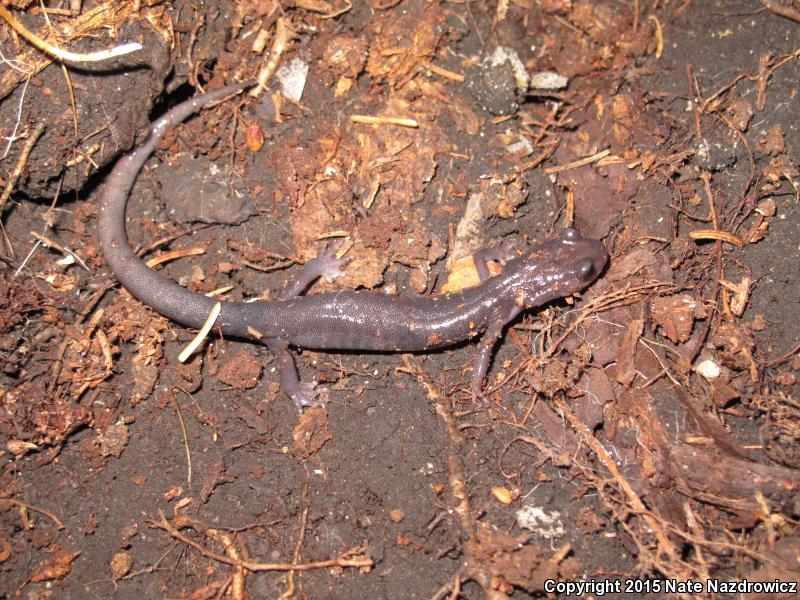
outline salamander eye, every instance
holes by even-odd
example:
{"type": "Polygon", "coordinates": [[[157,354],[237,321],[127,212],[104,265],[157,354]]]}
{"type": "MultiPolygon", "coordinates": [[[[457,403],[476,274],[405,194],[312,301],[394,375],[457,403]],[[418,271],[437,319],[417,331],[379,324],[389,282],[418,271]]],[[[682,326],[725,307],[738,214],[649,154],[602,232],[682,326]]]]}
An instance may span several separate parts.
{"type": "Polygon", "coordinates": [[[577,274],[578,278],[582,281],[586,281],[590,280],[594,277],[596,273],[593,261],[589,257],[578,262],[576,266],[577,268],[577,274]]]}
{"type": "Polygon", "coordinates": [[[573,240],[578,239],[579,235],[576,229],[572,228],[565,228],[562,233],[563,238],[567,240],[573,240]]]}

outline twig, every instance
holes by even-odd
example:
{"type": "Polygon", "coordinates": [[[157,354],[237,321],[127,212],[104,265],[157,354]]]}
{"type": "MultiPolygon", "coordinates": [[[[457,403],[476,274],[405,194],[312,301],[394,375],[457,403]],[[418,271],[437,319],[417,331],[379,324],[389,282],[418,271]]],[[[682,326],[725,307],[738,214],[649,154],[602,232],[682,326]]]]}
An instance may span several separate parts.
{"type": "Polygon", "coordinates": [[[718,242],[726,242],[740,248],[744,246],[744,242],[736,236],[728,232],[715,230],[700,229],[698,230],[691,231],[687,234],[689,238],[696,241],[701,240],[715,240],[718,242]]]}
{"type": "Polygon", "coordinates": [[[382,125],[384,124],[395,125],[412,128],[418,128],[419,126],[418,121],[414,119],[388,116],[352,115],[350,117],[350,121],[354,123],[382,125]]]}
{"type": "Polygon", "coordinates": [[[15,499],[9,498],[0,498],[0,504],[4,504],[6,503],[15,505],[25,509],[40,513],[52,520],[56,525],[58,529],[64,529],[64,526],[60,519],[53,513],[45,509],[36,507],[15,499]]]}
{"type": "MultiPolygon", "coordinates": [[[[220,598],[230,584],[231,596],[234,600],[243,600],[245,593],[245,584],[247,571],[244,567],[239,566],[231,577],[230,582],[225,584],[219,591],[220,598]]],[[[208,536],[222,543],[226,555],[233,559],[240,560],[240,553],[235,544],[233,539],[228,533],[215,529],[209,529],[205,532],[208,536]]]]}
{"type": "Polygon", "coordinates": [[[62,61],[68,63],[82,64],[96,62],[100,62],[128,54],[142,49],[142,45],[136,42],[123,44],[111,49],[85,53],[77,53],[62,49],[42,39],[29,30],[16,19],[8,9],[0,4],[0,16],[20,35],[35,47],[49,55],[62,61]]]}
{"type": "MultiPolygon", "coordinates": [[[[722,260],[722,241],[718,238],[715,242],[716,250],[716,271],[714,291],[712,295],[714,304],[718,302],[723,273],[722,260]]],[[[704,189],[709,203],[709,208],[712,221],[715,230],[719,230],[719,218],[715,206],[710,184],[711,177],[709,173],[704,171],[700,175],[704,185],[704,189]]],[[[688,358],[688,363],[692,364],[699,354],[709,334],[714,319],[712,314],[706,321],[703,330],[694,348],[688,358]]]]}
{"type": "Polygon", "coordinates": [[[221,311],[221,303],[217,302],[212,308],[205,322],[197,334],[178,356],[178,360],[181,362],[185,362],[196,350],[208,335],[216,321],[221,311]]]}
{"type": "Polygon", "coordinates": [[[433,73],[450,80],[455,81],[460,83],[465,81],[465,75],[451,71],[438,66],[430,62],[425,64],[425,67],[433,73]]]}
{"type": "Polygon", "coordinates": [[[276,30],[272,46],[270,50],[270,57],[267,63],[259,72],[257,76],[257,84],[250,90],[249,95],[253,97],[259,97],[265,88],[268,82],[276,70],[283,53],[295,34],[290,25],[288,18],[282,17],[276,21],[276,30]]]}
{"type": "MultiPolygon", "coordinates": [[[[183,437],[187,463],[187,481],[191,490],[193,468],[192,470],[192,462],[187,430],[185,424],[179,404],[173,391],[172,397],[177,413],[179,422],[183,437]]],[[[183,392],[191,399],[191,394],[179,386],[175,387],[183,392]]]]}
{"type": "Polygon", "coordinates": [[[567,170],[584,166],[598,161],[607,156],[611,153],[611,150],[607,149],[593,155],[580,159],[564,165],[556,166],[547,168],[544,170],[546,174],[552,174],[567,170]]]}
{"type": "Polygon", "coordinates": [[[196,256],[205,254],[206,250],[205,246],[192,246],[194,247],[182,248],[164,252],[146,261],[146,265],[151,269],[158,265],[188,256],[196,256]]]}
{"type": "MultiPolygon", "coordinates": [[[[293,563],[298,564],[301,558],[302,549],[304,542],[307,529],[309,509],[308,505],[309,487],[308,483],[306,483],[303,490],[302,499],[304,505],[300,519],[301,526],[293,557],[293,563]]],[[[283,594],[279,598],[279,600],[286,600],[295,596],[295,570],[289,571],[288,581],[289,585],[283,594]]]]}
{"type": "Polygon", "coordinates": [[[208,550],[199,543],[184,535],[168,521],[163,512],[159,511],[160,521],[149,523],[154,527],[164,530],[174,538],[194,548],[204,556],[213,560],[236,567],[241,567],[250,571],[258,572],[269,571],[307,571],[334,567],[369,568],[374,564],[371,558],[357,556],[363,553],[365,548],[359,547],[349,551],[339,558],[299,564],[287,563],[262,563],[249,560],[234,559],[208,550]],[[345,558],[352,554],[356,554],[355,558],[345,558]]]}
{"type": "Polygon", "coordinates": [[[766,367],[774,367],[792,358],[796,354],[800,351],[800,344],[796,344],[791,350],[784,354],[773,359],[768,360],[762,364],[766,367]]]}
{"type": "Polygon", "coordinates": [[[554,397],[553,400],[584,442],[592,449],[620,486],[634,510],[643,518],[659,542],[661,547],[673,561],[677,561],[679,557],[676,549],[662,527],[659,519],[650,512],[617,467],[616,463],[603,446],[581,421],[574,415],[568,406],[562,399],[554,397]]]}
{"type": "Polygon", "coordinates": [[[786,6],[781,4],[775,0],[760,0],[763,6],[769,11],[777,15],[787,18],[796,22],[800,23],[800,12],[790,6],[786,6]]]}
{"type": "Polygon", "coordinates": [[[78,262],[80,266],[84,268],[86,271],[91,273],[91,271],[84,261],[74,252],[68,248],[61,245],[57,242],[48,238],[45,236],[33,231],[29,231],[30,235],[36,239],[40,243],[46,247],[56,250],[62,253],[62,254],[70,256],[78,262]]]}
{"type": "MultiPolygon", "coordinates": [[[[45,121],[41,121],[36,126],[23,147],[16,166],[8,179],[6,186],[0,199],[0,215],[2,215],[4,205],[10,196],[26,164],[31,151],[46,127],[45,121]]],[[[5,10],[1,4],[0,9],[5,10]]]]}

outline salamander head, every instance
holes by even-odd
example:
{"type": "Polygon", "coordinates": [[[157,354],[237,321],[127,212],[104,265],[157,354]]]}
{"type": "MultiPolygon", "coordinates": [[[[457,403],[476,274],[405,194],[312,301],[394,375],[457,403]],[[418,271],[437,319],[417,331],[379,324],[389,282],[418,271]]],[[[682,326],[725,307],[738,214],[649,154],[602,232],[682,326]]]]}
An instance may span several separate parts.
{"type": "Polygon", "coordinates": [[[608,259],[608,255],[601,241],[581,237],[575,229],[567,228],[557,237],[531,247],[525,255],[519,258],[516,287],[522,291],[521,299],[526,308],[531,308],[561,297],[568,296],[587,287],[597,278],[604,268],[608,259]]]}

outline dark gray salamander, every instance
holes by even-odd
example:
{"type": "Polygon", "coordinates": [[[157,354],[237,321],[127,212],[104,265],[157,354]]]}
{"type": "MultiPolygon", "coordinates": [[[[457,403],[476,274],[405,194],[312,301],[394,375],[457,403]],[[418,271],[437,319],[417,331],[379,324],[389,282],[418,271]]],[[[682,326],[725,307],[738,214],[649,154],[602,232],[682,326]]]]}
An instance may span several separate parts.
{"type": "MultiPolygon", "coordinates": [[[[501,336],[505,326],[523,311],[572,294],[590,285],[606,265],[607,253],[600,241],[582,238],[575,229],[566,229],[556,238],[531,246],[519,256],[505,247],[476,254],[481,284],[452,294],[396,296],[374,291],[342,291],[300,295],[319,276],[330,280],[341,275],[347,260],[337,259],[334,251],[326,250],[305,265],[281,300],[249,303],[224,302],[215,326],[222,334],[264,342],[279,361],[281,386],[298,408],[317,405],[315,383],[300,383],[289,346],[328,350],[385,351],[428,351],[481,336],[480,350],[473,369],[472,392],[479,397],[494,345],[501,336]],[[486,260],[498,260],[505,265],[500,275],[489,276],[486,260]]],[[[126,204],[137,175],[166,131],[208,104],[251,86],[249,81],[199,95],[179,105],[152,124],[149,139],[118,162],[106,182],[99,206],[98,233],[105,260],[121,284],[135,297],[167,317],[188,327],[202,327],[217,300],[189,291],[150,268],[130,249],[125,227],[126,204]]]]}

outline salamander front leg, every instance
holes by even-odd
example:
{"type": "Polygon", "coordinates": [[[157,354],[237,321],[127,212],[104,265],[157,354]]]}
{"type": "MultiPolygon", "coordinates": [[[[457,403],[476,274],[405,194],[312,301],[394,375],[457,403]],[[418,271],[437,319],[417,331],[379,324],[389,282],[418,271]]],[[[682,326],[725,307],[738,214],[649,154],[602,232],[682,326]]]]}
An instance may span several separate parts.
{"type": "Polygon", "coordinates": [[[505,265],[508,261],[518,256],[517,246],[514,242],[506,241],[497,246],[480,250],[473,255],[473,259],[480,281],[484,282],[492,276],[488,267],[488,261],[498,261],[501,265],[505,265]]]}
{"type": "Polygon", "coordinates": [[[283,299],[288,299],[302,295],[309,286],[319,278],[323,278],[329,283],[335,279],[344,275],[346,266],[350,262],[350,258],[339,258],[336,256],[338,249],[332,245],[324,248],[315,258],[305,263],[297,277],[286,290],[283,295],[283,299]]]}
{"type": "Polygon", "coordinates": [[[483,382],[489,367],[495,345],[500,338],[506,325],[515,318],[523,310],[515,305],[504,318],[499,318],[491,323],[479,342],[480,349],[473,365],[473,373],[471,385],[471,391],[474,398],[480,398],[485,406],[488,407],[488,399],[483,395],[482,390],[483,382]]]}
{"type": "Polygon", "coordinates": [[[316,388],[317,382],[300,383],[295,363],[289,348],[289,344],[281,339],[273,338],[264,341],[270,352],[274,356],[278,363],[281,389],[287,394],[300,412],[306,407],[324,407],[326,403],[315,399],[322,390],[316,388]]]}

